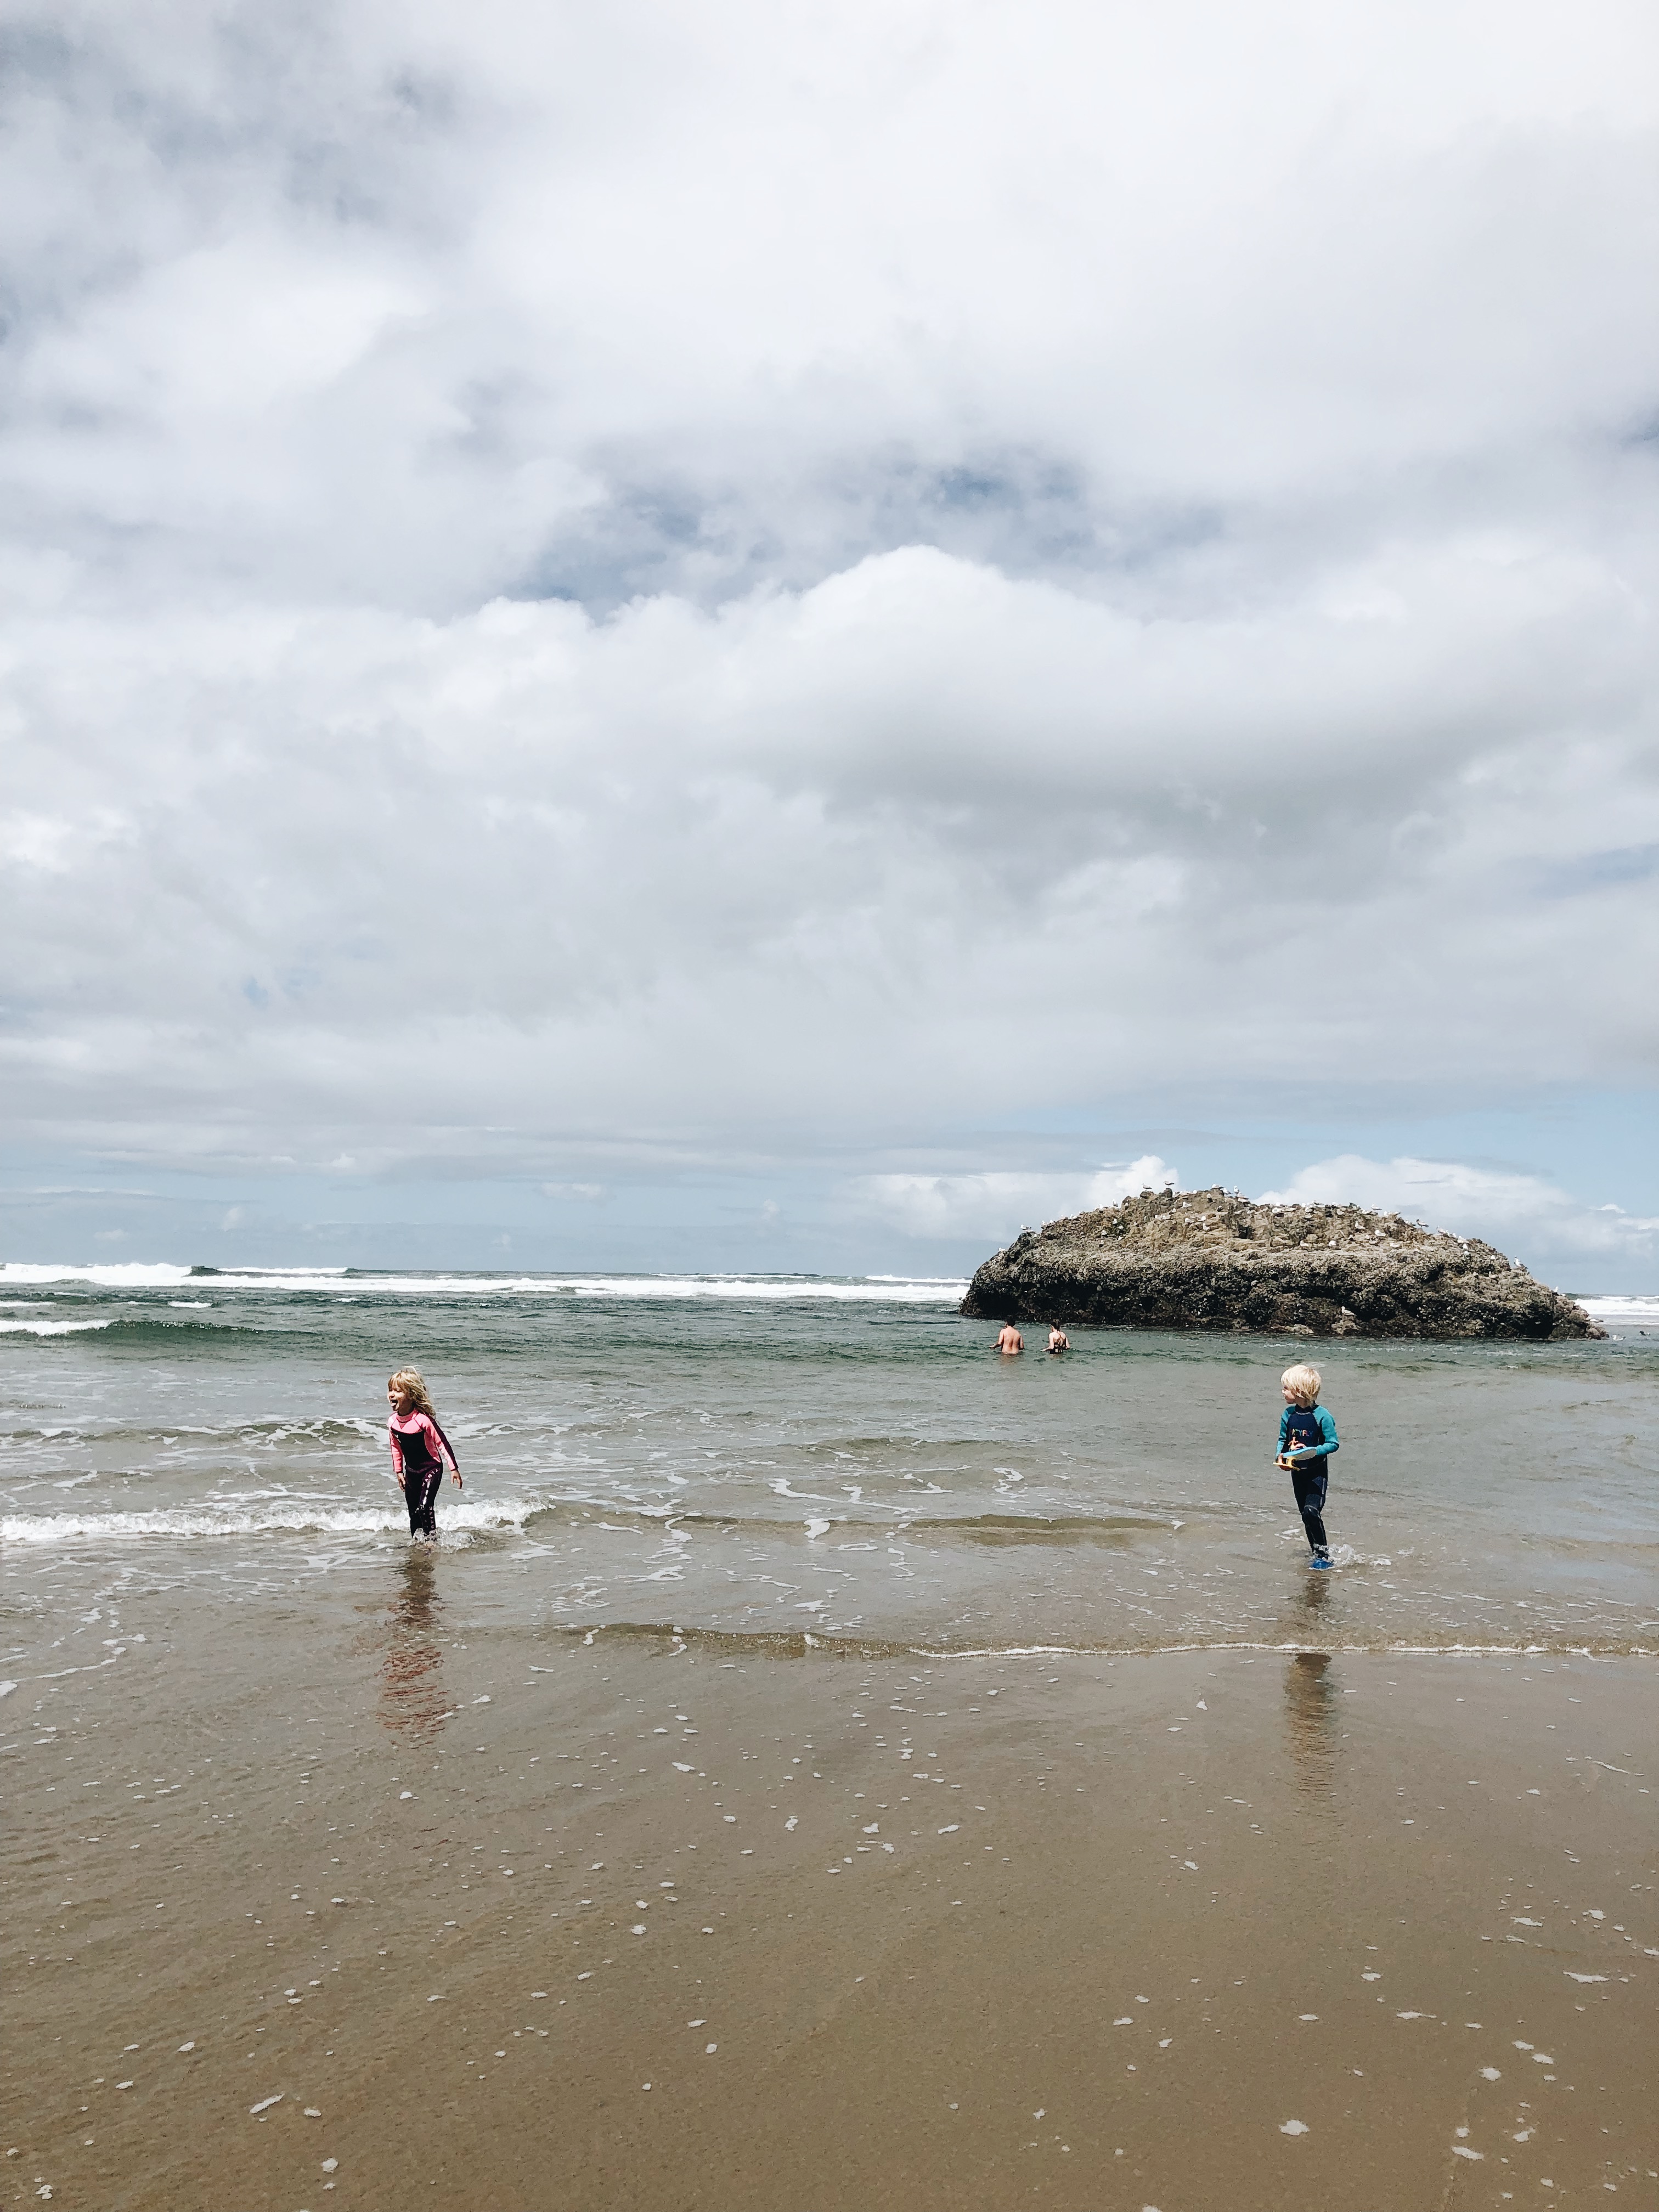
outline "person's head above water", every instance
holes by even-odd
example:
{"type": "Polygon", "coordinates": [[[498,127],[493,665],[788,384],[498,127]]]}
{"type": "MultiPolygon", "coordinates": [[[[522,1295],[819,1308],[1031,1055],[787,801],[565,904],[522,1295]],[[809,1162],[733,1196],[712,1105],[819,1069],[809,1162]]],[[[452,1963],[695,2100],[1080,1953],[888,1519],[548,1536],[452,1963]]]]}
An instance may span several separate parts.
{"type": "Polygon", "coordinates": [[[400,1416],[416,1411],[435,1419],[433,1405],[421,1371],[413,1366],[399,1369],[387,1380],[387,1396],[400,1416]]]}
{"type": "Polygon", "coordinates": [[[1288,1401],[1304,1407],[1310,1407],[1318,1401],[1323,1381],[1318,1370],[1306,1364],[1298,1364],[1285,1370],[1281,1377],[1283,1395],[1288,1401]]]}

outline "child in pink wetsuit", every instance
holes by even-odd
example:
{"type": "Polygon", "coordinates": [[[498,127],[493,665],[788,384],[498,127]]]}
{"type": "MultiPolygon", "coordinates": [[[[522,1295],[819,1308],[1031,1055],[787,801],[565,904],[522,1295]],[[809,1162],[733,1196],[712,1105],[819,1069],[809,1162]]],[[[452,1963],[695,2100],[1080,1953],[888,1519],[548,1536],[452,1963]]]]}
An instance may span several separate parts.
{"type": "Polygon", "coordinates": [[[444,1456],[447,1456],[457,1488],[464,1486],[454,1450],[439,1425],[423,1379],[418,1369],[404,1368],[388,1379],[387,1397],[392,1409],[388,1430],[395,1478],[404,1492],[411,1537],[422,1540],[436,1540],[435,1498],[441,1484],[444,1456]]]}

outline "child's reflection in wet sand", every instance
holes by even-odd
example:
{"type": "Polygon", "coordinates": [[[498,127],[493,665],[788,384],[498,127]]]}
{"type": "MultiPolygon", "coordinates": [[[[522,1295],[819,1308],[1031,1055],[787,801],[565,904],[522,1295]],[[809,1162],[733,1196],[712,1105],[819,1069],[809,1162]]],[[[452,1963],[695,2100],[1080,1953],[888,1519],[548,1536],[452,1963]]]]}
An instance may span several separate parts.
{"type": "Polygon", "coordinates": [[[1335,1700],[1336,1686],[1329,1678],[1330,1656],[1321,1652],[1298,1652],[1288,1662],[1285,1686],[1285,1707],[1296,1789],[1304,1798],[1328,1805],[1334,1796],[1337,1735],[1335,1700]]]}
{"type": "Polygon", "coordinates": [[[400,1562],[402,1586],[392,1614],[390,1645],[383,1665],[380,1716],[387,1730],[422,1741],[436,1734],[449,1710],[441,1676],[442,1648],[438,1632],[442,1609],[435,1583],[436,1559],[428,1547],[413,1545],[400,1562]]]}

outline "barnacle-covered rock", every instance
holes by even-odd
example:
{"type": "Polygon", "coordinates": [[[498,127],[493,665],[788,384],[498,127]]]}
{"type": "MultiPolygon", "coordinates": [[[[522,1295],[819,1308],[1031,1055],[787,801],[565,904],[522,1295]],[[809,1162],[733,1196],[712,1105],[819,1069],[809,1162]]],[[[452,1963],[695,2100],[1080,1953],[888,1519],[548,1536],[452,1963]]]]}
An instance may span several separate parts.
{"type": "Polygon", "coordinates": [[[1218,1188],[1194,1193],[1147,1190],[1115,1206],[1029,1229],[977,1269],[960,1310],[970,1316],[1139,1328],[1382,1338],[1571,1340],[1604,1335],[1583,1309],[1487,1243],[1356,1206],[1261,1204],[1218,1188]]]}

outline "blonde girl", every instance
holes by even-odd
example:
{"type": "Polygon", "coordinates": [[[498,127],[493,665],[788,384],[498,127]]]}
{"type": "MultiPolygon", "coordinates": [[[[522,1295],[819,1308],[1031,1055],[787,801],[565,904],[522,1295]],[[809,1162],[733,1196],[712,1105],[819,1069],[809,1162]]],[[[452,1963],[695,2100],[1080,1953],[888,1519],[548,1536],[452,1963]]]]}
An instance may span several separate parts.
{"type": "Polygon", "coordinates": [[[391,1410],[388,1430],[395,1478],[405,1494],[411,1538],[420,1541],[436,1540],[435,1498],[441,1484],[444,1456],[447,1457],[457,1488],[465,1486],[454,1451],[438,1423],[429,1395],[420,1370],[405,1366],[388,1379],[387,1397],[391,1410]]]}

